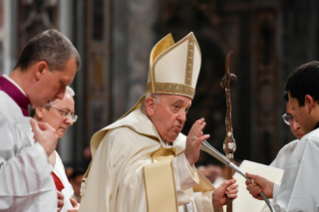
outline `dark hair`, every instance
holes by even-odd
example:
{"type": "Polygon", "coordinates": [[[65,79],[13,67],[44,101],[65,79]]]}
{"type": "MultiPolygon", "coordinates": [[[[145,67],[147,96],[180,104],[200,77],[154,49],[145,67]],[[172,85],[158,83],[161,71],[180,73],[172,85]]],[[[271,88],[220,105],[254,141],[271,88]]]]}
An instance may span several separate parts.
{"type": "Polygon", "coordinates": [[[81,64],[81,60],[79,54],[76,49],[68,38],[61,33],[55,30],[51,29],[42,32],[34,37],[27,43],[22,52],[14,69],[19,68],[24,72],[28,67],[36,62],[41,61],[46,61],[51,71],[56,70],[60,70],[64,68],[66,61],[72,57],[74,57],[78,70],[81,64]]]}
{"type": "Polygon", "coordinates": [[[306,95],[310,95],[315,101],[319,101],[319,62],[317,61],[314,61],[307,63],[299,67],[291,74],[287,80],[285,87],[285,91],[290,93],[291,97],[295,98],[298,100],[299,106],[304,106],[305,98],[306,95]]]}
{"type": "Polygon", "coordinates": [[[289,101],[288,92],[285,92],[283,98],[284,96],[284,100],[286,101],[286,103],[289,101]]]}

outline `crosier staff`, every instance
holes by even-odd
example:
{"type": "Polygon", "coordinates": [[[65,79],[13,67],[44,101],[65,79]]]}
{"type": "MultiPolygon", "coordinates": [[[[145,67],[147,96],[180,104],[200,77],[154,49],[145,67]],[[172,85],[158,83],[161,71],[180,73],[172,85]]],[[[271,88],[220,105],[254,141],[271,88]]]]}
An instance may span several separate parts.
{"type": "MultiPolygon", "coordinates": [[[[226,129],[226,134],[223,146],[223,148],[227,158],[231,161],[232,161],[234,157],[234,153],[236,149],[236,145],[235,140],[233,136],[232,122],[231,117],[231,109],[230,88],[230,80],[237,80],[237,76],[229,72],[229,63],[230,57],[233,52],[234,51],[230,51],[227,56],[225,62],[225,74],[220,83],[221,87],[225,89],[225,92],[227,109],[225,121],[226,129]]],[[[227,212],[232,212],[232,200],[228,198],[227,199],[227,212]]],[[[232,169],[228,166],[226,170],[227,179],[232,179],[232,169]]]]}
{"type": "MultiPolygon", "coordinates": [[[[222,79],[220,83],[221,87],[225,89],[225,92],[227,109],[225,121],[226,127],[226,134],[223,146],[223,148],[226,154],[226,157],[221,153],[209,144],[206,140],[201,144],[200,149],[206,152],[220,161],[226,165],[227,176],[225,177],[228,179],[232,179],[232,169],[233,169],[245,178],[248,179],[245,173],[238,167],[234,164],[232,162],[236,148],[236,144],[233,135],[231,116],[231,111],[230,88],[230,80],[237,80],[237,77],[233,74],[229,72],[229,62],[232,51],[230,51],[226,57],[225,66],[225,75],[222,79]]],[[[263,192],[261,192],[260,195],[265,201],[271,212],[275,212],[273,207],[263,192]]],[[[227,212],[232,212],[232,201],[227,197],[227,212]]]]}

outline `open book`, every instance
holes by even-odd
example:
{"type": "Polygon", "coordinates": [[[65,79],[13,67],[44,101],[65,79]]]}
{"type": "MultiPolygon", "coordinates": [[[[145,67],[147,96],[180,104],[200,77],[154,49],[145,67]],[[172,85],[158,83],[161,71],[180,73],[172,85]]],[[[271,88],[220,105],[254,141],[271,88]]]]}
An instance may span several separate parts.
{"type": "MultiPolygon", "coordinates": [[[[270,211],[264,200],[258,200],[252,197],[248,191],[247,191],[245,182],[246,180],[244,177],[237,173],[233,174],[236,178],[239,186],[238,196],[233,202],[233,212],[253,212],[270,211]]],[[[258,163],[246,160],[245,159],[239,167],[246,173],[247,172],[252,174],[256,174],[266,178],[269,180],[276,182],[281,182],[284,171],[285,170],[258,163]]]]}

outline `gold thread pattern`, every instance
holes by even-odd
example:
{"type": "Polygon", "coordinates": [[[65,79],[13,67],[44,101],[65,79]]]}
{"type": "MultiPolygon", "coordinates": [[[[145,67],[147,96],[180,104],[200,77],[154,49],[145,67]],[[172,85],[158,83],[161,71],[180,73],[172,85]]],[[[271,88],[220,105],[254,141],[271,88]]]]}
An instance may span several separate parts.
{"type": "Polygon", "coordinates": [[[190,86],[182,84],[172,83],[156,83],[155,86],[155,91],[152,91],[151,86],[152,88],[151,83],[147,83],[147,93],[158,93],[173,94],[186,96],[192,99],[193,99],[195,93],[195,89],[190,86]]]}
{"type": "Polygon", "coordinates": [[[190,36],[188,44],[187,59],[186,71],[185,78],[185,84],[189,86],[191,86],[192,78],[193,68],[194,50],[194,40],[193,36],[190,36]]]}
{"type": "MultiPolygon", "coordinates": [[[[176,186],[174,190],[175,192],[174,191],[175,195],[175,199],[176,211],[178,211],[178,206],[177,197],[176,186]]],[[[171,169],[172,173],[174,173],[173,159],[172,158],[170,165],[171,165],[171,169]]],[[[173,174],[172,175],[174,185],[176,185],[175,175],[173,174]]],[[[174,159],[176,157],[175,155],[174,159]]]]}
{"type": "Polygon", "coordinates": [[[145,171],[145,165],[143,168],[143,177],[144,187],[144,191],[146,195],[145,194],[146,204],[147,212],[149,212],[149,202],[147,194],[147,188],[146,184],[147,186],[146,182],[145,178],[146,180],[145,171]]]}

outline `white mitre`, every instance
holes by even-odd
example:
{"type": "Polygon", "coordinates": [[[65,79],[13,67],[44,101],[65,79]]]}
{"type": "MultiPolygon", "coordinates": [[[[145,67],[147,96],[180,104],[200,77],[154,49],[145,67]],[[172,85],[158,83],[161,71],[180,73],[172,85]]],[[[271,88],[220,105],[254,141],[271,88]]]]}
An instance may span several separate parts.
{"type": "Polygon", "coordinates": [[[152,93],[170,94],[186,96],[193,99],[195,93],[195,89],[201,65],[201,55],[199,46],[193,33],[191,33],[175,44],[171,35],[171,33],[157,43],[152,50],[150,60],[150,65],[147,86],[147,94],[152,93]]]}
{"type": "Polygon", "coordinates": [[[171,34],[169,34],[159,41],[153,48],[150,55],[150,63],[146,93],[132,109],[126,113],[123,117],[127,115],[134,110],[140,107],[147,94],[168,94],[185,96],[193,99],[195,94],[195,89],[201,66],[201,52],[197,40],[192,32],[178,42],[175,43],[171,34]]]}

